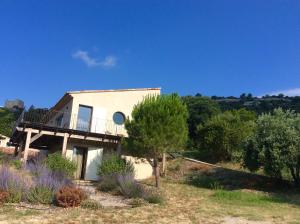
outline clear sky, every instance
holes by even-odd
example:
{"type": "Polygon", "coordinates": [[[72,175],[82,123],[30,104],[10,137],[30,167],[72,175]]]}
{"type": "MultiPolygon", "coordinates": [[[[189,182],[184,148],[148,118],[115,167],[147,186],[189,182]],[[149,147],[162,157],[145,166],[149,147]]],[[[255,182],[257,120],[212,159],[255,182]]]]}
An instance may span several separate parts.
{"type": "Polygon", "coordinates": [[[169,0],[105,1],[71,0],[44,0],[28,1],[0,0],[0,106],[6,99],[21,98],[27,106],[50,107],[67,91],[72,90],[128,88],[147,87],[162,87],[164,93],[177,92],[182,95],[201,93],[205,95],[238,96],[244,92],[250,92],[256,95],[277,92],[300,95],[300,0],[293,0],[169,0]]]}

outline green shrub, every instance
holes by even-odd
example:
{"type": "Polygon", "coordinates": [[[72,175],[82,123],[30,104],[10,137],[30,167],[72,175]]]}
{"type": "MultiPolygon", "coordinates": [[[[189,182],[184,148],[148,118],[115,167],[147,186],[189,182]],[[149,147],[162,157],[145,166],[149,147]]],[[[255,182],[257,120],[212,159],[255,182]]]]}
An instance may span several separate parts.
{"type": "Polygon", "coordinates": [[[120,157],[120,156],[116,154],[112,154],[105,157],[104,157],[102,162],[99,166],[97,172],[97,174],[101,176],[106,175],[122,174],[124,173],[128,174],[129,173],[134,173],[134,168],[132,163],[120,157]]]}
{"type": "Polygon", "coordinates": [[[8,191],[9,193],[9,195],[6,201],[9,203],[20,203],[22,200],[23,192],[21,190],[13,189],[13,188],[8,191]]]}
{"type": "Polygon", "coordinates": [[[82,201],[80,205],[82,208],[86,209],[97,210],[102,208],[102,205],[96,201],[91,199],[87,199],[87,200],[82,201]]]}
{"type": "Polygon", "coordinates": [[[15,159],[10,162],[10,163],[15,169],[20,170],[21,170],[22,166],[22,164],[21,160],[15,159]]]}
{"type": "Polygon", "coordinates": [[[46,163],[49,169],[50,169],[53,171],[61,172],[66,174],[67,176],[72,177],[77,168],[75,163],[66,158],[65,158],[60,154],[62,153],[55,152],[57,153],[50,154],[46,160],[46,163]]]}
{"type": "Polygon", "coordinates": [[[39,186],[39,187],[32,188],[32,189],[27,193],[26,198],[29,203],[51,204],[53,200],[53,194],[52,190],[46,187],[39,186]]]}

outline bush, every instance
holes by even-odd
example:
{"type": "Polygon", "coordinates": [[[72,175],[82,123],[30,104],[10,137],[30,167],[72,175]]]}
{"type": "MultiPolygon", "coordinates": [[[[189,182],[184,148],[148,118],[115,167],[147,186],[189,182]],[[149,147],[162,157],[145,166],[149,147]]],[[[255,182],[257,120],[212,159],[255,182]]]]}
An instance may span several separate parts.
{"type": "Polygon", "coordinates": [[[55,198],[58,205],[59,206],[67,208],[68,207],[76,207],[80,205],[82,201],[86,199],[87,197],[85,193],[81,189],[74,187],[67,186],[63,187],[56,193],[55,198]]]}
{"type": "Polygon", "coordinates": [[[150,203],[155,204],[162,204],[164,201],[164,199],[161,193],[156,191],[150,190],[148,190],[144,198],[144,199],[150,203]]]}
{"type": "Polygon", "coordinates": [[[82,202],[80,206],[85,209],[97,210],[102,208],[102,205],[96,201],[94,200],[89,199],[82,201],[82,202]]]}
{"type": "Polygon", "coordinates": [[[51,204],[53,200],[53,191],[50,189],[46,187],[40,186],[36,186],[38,187],[33,188],[27,193],[26,198],[29,203],[34,203],[47,204],[51,204]]]}
{"type": "Polygon", "coordinates": [[[12,159],[10,163],[15,169],[20,170],[21,170],[22,166],[22,162],[18,159],[13,159],[13,161],[12,159]]]}
{"type": "Polygon", "coordinates": [[[144,195],[144,190],[142,186],[135,181],[133,176],[131,175],[121,175],[117,177],[119,189],[123,196],[130,198],[142,198],[144,195]]]}
{"type": "Polygon", "coordinates": [[[140,198],[134,198],[130,203],[130,204],[133,208],[136,207],[140,207],[146,203],[146,201],[144,199],[140,198]]]}
{"type": "Polygon", "coordinates": [[[117,178],[116,175],[104,175],[106,176],[102,176],[101,181],[99,185],[99,190],[106,192],[117,190],[118,188],[117,178]]]}
{"type": "Polygon", "coordinates": [[[72,161],[68,160],[68,159],[63,157],[59,152],[48,155],[48,156],[46,160],[46,163],[49,169],[53,170],[51,171],[59,172],[63,173],[70,177],[72,177],[73,176],[75,171],[76,171],[76,164],[72,161]]]}
{"type": "Polygon", "coordinates": [[[0,204],[2,204],[6,202],[7,202],[7,200],[9,196],[9,192],[0,190],[0,204]]]}
{"type": "Polygon", "coordinates": [[[7,202],[10,203],[20,203],[22,201],[23,195],[23,191],[22,191],[19,189],[11,189],[7,192],[9,192],[9,197],[8,195],[7,202]]]}
{"type": "Polygon", "coordinates": [[[133,175],[134,171],[134,168],[132,163],[122,158],[118,155],[114,153],[105,157],[104,157],[102,162],[99,166],[97,172],[97,174],[101,176],[108,175],[122,174],[127,173],[125,174],[132,173],[133,175]]]}

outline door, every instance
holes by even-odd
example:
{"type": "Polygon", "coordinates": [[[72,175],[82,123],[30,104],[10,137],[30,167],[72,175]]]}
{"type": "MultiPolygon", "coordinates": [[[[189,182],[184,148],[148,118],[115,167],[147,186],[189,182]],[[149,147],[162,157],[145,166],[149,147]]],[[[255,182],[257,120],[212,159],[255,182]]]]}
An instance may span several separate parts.
{"type": "Polygon", "coordinates": [[[87,148],[81,147],[74,147],[73,152],[73,160],[77,166],[77,170],[75,172],[75,179],[84,179],[85,175],[86,166],[87,154],[87,148]]]}
{"type": "Polygon", "coordinates": [[[78,115],[77,118],[77,122],[76,129],[81,131],[85,131],[89,132],[90,130],[91,123],[92,111],[92,107],[85,106],[81,105],[79,105],[78,115]]]}
{"type": "Polygon", "coordinates": [[[98,166],[101,164],[103,152],[103,148],[89,148],[88,150],[86,167],[85,180],[95,180],[93,181],[99,180],[97,173],[98,166]]]}

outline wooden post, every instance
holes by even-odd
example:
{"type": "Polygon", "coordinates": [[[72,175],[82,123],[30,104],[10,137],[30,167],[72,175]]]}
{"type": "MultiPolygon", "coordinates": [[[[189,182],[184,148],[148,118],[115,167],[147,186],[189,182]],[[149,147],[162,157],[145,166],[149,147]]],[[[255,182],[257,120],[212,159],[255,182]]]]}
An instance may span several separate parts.
{"type": "Polygon", "coordinates": [[[68,137],[66,132],[64,135],[62,149],[62,156],[65,157],[66,157],[67,145],[68,137]]]}
{"type": "Polygon", "coordinates": [[[24,152],[23,161],[25,164],[28,158],[29,149],[31,138],[31,136],[32,130],[30,129],[29,128],[26,136],[25,147],[24,152]]]}
{"type": "Polygon", "coordinates": [[[162,172],[163,176],[166,176],[166,153],[163,153],[162,160],[162,172]]]}

